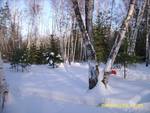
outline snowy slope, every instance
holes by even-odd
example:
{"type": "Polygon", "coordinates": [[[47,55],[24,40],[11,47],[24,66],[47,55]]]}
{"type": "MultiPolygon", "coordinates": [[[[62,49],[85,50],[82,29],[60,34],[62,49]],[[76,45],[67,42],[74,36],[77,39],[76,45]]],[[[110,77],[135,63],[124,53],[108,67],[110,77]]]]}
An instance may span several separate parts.
{"type": "MultiPolygon", "coordinates": [[[[85,64],[81,64],[75,63],[70,66],[61,64],[60,68],[55,69],[51,69],[46,65],[32,65],[29,72],[16,72],[9,69],[9,65],[5,63],[5,69],[6,79],[8,83],[10,91],[9,98],[8,96],[8,101],[5,108],[4,113],[63,113],[101,113],[99,112],[108,113],[138,113],[150,113],[150,67],[146,68],[143,64],[139,64],[135,67],[129,67],[128,73],[129,75],[127,79],[128,80],[124,80],[121,75],[122,75],[122,70],[117,70],[118,76],[111,76],[109,85],[108,89],[105,89],[102,83],[99,82],[97,86],[92,90],[88,90],[88,66],[85,64]],[[144,104],[144,107],[136,109],[134,108],[106,108],[98,106],[98,105],[103,103],[122,104],[144,104]]],[[[100,74],[99,81],[101,81],[102,77],[100,74]]],[[[103,69],[104,68],[100,68],[101,74],[103,69]]],[[[99,66],[102,67],[104,66],[99,66]]]]}

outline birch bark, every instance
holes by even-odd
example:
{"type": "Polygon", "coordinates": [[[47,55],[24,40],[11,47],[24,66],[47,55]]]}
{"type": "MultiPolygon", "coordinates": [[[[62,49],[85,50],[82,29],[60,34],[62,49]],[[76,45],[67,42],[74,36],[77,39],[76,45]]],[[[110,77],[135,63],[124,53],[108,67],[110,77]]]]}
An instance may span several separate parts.
{"type": "Polygon", "coordinates": [[[123,22],[122,26],[121,27],[118,35],[112,48],[109,56],[104,70],[104,74],[102,82],[103,82],[106,88],[107,88],[108,80],[111,73],[111,68],[114,62],[119,50],[123,40],[125,38],[125,34],[129,24],[129,22],[131,19],[133,15],[135,6],[136,0],[130,0],[130,3],[128,12],[126,17],[124,21],[123,22]]]}
{"type": "Polygon", "coordinates": [[[93,18],[94,4],[94,0],[85,0],[85,19],[86,25],[86,29],[91,40],[92,41],[93,41],[92,36],[93,30],[93,26],[92,22],[93,18]]]}
{"type": "Polygon", "coordinates": [[[138,31],[139,28],[142,20],[143,18],[144,13],[147,1],[148,0],[144,0],[143,3],[143,5],[142,5],[138,14],[137,21],[134,31],[131,35],[131,37],[129,41],[130,41],[129,48],[128,49],[128,53],[129,55],[133,55],[134,53],[136,42],[138,31]]]}
{"type": "MultiPolygon", "coordinates": [[[[74,10],[76,18],[77,21],[80,28],[80,30],[84,36],[83,37],[83,42],[87,50],[87,55],[89,67],[89,78],[95,79],[96,80],[97,75],[96,75],[95,71],[96,65],[96,56],[94,48],[92,44],[88,33],[84,25],[81,15],[78,4],[77,0],[72,0],[74,10]]],[[[91,89],[96,85],[98,83],[96,82],[95,82],[96,84],[93,85],[92,87],[92,88],[89,86],[89,89],[91,89]]],[[[89,83],[89,84],[90,85],[90,82],[89,83]]]]}
{"type": "Polygon", "coordinates": [[[1,55],[1,51],[0,54],[0,97],[2,100],[1,105],[2,103],[1,107],[2,105],[2,109],[3,111],[4,105],[5,99],[8,93],[8,90],[6,82],[4,77],[3,68],[3,63],[1,55]]]}
{"type": "Polygon", "coordinates": [[[146,66],[150,65],[149,64],[149,59],[150,61],[149,57],[150,58],[149,54],[150,56],[150,0],[147,0],[147,14],[146,23],[147,27],[146,40],[146,66]]]}

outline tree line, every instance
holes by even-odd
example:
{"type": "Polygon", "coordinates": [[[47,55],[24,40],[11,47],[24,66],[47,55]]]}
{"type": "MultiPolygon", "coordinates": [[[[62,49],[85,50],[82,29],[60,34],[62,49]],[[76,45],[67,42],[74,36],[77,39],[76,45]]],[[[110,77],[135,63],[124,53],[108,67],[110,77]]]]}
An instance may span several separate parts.
{"type": "MultiPolygon", "coordinates": [[[[25,36],[22,33],[22,22],[23,15],[21,11],[15,9],[14,13],[12,13],[7,2],[1,7],[0,12],[0,27],[1,25],[0,34],[0,51],[2,52],[2,56],[5,61],[14,62],[25,64],[43,64],[48,63],[47,58],[51,52],[54,52],[56,56],[59,55],[62,57],[62,62],[71,64],[71,62],[89,62],[89,69],[92,74],[95,69],[97,65],[102,62],[106,64],[103,81],[106,87],[111,69],[114,63],[120,63],[124,65],[140,62],[146,62],[147,67],[149,63],[150,55],[149,22],[150,13],[149,8],[149,0],[132,0],[122,1],[123,6],[125,6],[125,12],[127,13],[122,20],[118,20],[121,19],[115,10],[116,0],[110,0],[111,5],[102,10],[100,8],[102,3],[98,0],[94,1],[94,0],[54,0],[56,1],[51,0],[50,2],[55,14],[52,19],[52,27],[51,25],[52,32],[45,31],[44,35],[41,35],[38,25],[40,21],[40,15],[42,11],[42,1],[38,0],[34,0],[31,2],[27,2],[27,6],[29,14],[28,28],[27,33],[25,36]],[[118,24],[121,21],[121,25],[119,27],[118,24]],[[96,14],[93,13],[96,9],[96,14]],[[96,5],[93,3],[99,3],[96,5]]],[[[103,2],[107,5],[106,1],[103,2]]],[[[94,75],[95,77],[98,75],[94,75]]]]}

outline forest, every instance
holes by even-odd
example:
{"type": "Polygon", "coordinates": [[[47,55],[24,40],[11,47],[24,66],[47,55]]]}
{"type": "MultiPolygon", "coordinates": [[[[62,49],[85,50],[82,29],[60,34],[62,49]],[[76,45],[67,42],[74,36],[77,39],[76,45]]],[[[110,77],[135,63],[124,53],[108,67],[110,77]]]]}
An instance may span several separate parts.
{"type": "Polygon", "coordinates": [[[150,0],[0,0],[0,110],[4,113],[57,113],[61,111],[64,113],[74,113],[77,107],[78,108],[77,112],[82,113],[114,112],[127,113],[131,112],[136,113],[150,113],[150,99],[150,48],[150,0]],[[141,104],[144,108],[136,110],[131,104],[137,105],[141,104]],[[121,108],[118,106],[114,108],[110,105],[123,104],[121,108]],[[39,106],[38,110],[36,112],[35,105],[39,106]],[[42,108],[46,110],[42,110],[40,102],[43,102],[42,108]],[[108,107],[113,108],[111,109],[105,109],[108,107]],[[108,103],[110,106],[105,107],[108,103]],[[127,109],[124,105],[128,105],[127,109]],[[88,92],[84,93],[86,89],[88,92]],[[20,99],[25,98],[25,100],[20,99]],[[57,111],[57,106],[59,110],[57,111]]]}

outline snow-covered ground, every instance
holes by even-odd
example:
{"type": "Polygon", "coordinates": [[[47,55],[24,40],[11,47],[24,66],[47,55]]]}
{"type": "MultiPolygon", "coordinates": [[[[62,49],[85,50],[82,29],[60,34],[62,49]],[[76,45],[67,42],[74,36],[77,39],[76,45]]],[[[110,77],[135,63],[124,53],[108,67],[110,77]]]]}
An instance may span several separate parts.
{"type": "Polygon", "coordinates": [[[123,79],[122,74],[124,70],[117,70],[117,76],[111,76],[108,89],[105,89],[102,83],[100,82],[102,78],[102,71],[104,65],[100,65],[100,71],[99,82],[95,88],[91,90],[88,90],[88,66],[85,64],[81,64],[75,63],[70,66],[66,65],[62,65],[58,68],[54,69],[50,69],[47,65],[32,65],[29,72],[16,72],[10,69],[8,64],[4,64],[5,73],[7,82],[10,90],[4,113],[150,113],[150,67],[147,67],[143,64],[138,64],[134,66],[130,66],[128,70],[128,75],[127,79],[123,79]],[[139,104],[143,104],[142,108],[129,107],[125,108],[113,108],[99,106],[105,103],[105,104],[115,104],[119,105],[139,104]]]}

